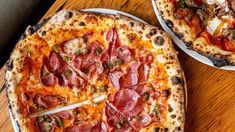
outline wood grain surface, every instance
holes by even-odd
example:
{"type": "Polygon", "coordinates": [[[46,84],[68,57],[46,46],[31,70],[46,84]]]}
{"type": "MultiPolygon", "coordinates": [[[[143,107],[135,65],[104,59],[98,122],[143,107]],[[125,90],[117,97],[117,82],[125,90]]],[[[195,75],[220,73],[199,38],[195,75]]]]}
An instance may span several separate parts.
{"type": "MultiPolygon", "coordinates": [[[[199,62],[191,58],[176,47],[179,53],[179,59],[185,72],[188,88],[188,109],[186,115],[186,123],[185,127],[187,132],[218,131],[227,132],[235,132],[235,72],[231,71],[225,71],[210,67],[199,62]]],[[[138,17],[153,25],[157,26],[159,25],[154,13],[151,3],[151,0],[66,0],[57,0],[54,4],[48,11],[43,18],[45,18],[49,16],[62,8],[65,9],[71,9],[78,10],[86,8],[109,8],[123,11],[129,13],[138,17]]],[[[8,112],[7,104],[7,100],[5,96],[5,90],[3,90],[0,95],[0,132],[8,132],[13,131],[8,112]]],[[[0,71],[0,87],[4,82],[4,67],[0,71]]]]}

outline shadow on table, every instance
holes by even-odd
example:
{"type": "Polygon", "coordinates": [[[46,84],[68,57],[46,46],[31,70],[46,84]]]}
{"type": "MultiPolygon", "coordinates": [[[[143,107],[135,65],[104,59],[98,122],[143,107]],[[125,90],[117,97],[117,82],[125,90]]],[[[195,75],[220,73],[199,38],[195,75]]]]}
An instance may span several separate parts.
{"type": "MultiPolygon", "coordinates": [[[[29,13],[25,12],[25,15],[29,16],[24,21],[24,22],[18,22],[21,23],[17,26],[13,25],[14,27],[18,27],[20,28],[13,29],[12,33],[7,34],[8,35],[12,36],[11,37],[5,36],[8,37],[4,42],[0,42],[0,65],[1,67],[5,64],[9,57],[15,45],[22,34],[28,25],[33,25],[37,24],[39,20],[40,20],[50,7],[55,1],[56,0],[36,0],[36,3],[31,3],[31,6],[35,7],[32,9],[28,9],[25,11],[32,11],[29,13]]],[[[13,15],[12,17],[17,17],[12,19],[12,18],[7,17],[11,20],[14,20],[13,23],[16,24],[18,23],[14,21],[16,21],[21,18],[17,18],[18,17],[23,17],[21,16],[15,16],[13,15]]],[[[31,8],[29,5],[25,4],[24,5],[18,5],[20,6],[23,8],[31,8]]],[[[0,33],[0,36],[4,37],[6,34],[2,33],[0,33]]],[[[9,22],[9,24],[5,22],[4,23],[8,24],[5,28],[11,24],[9,22]]],[[[2,8],[2,10],[6,10],[7,12],[7,7],[6,9],[2,8]]],[[[20,14],[16,11],[15,13],[18,14],[20,14]]],[[[2,29],[4,30],[9,30],[7,29],[2,29]]],[[[17,5],[15,5],[15,6],[19,6],[17,5]]],[[[25,1],[27,0],[23,0],[25,1]]],[[[1,22],[1,18],[0,20],[1,22]]],[[[8,32],[10,31],[6,31],[8,32]]]]}

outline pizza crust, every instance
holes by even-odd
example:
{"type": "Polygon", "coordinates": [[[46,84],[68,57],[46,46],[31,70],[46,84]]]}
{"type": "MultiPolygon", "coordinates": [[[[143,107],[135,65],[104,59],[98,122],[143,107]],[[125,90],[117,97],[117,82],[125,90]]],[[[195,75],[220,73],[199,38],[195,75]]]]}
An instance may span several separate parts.
{"type": "Polygon", "coordinates": [[[27,55],[27,52],[22,52],[26,50],[27,50],[27,46],[29,45],[30,39],[34,39],[37,34],[32,32],[33,27],[29,26],[24,33],[14,49],[8,61],[6,66],[7,66],[5,74],[6,84],[8,101],[9,103],[9,108],[13,118],[17,123],[20,131],[27,131],[27,127],[23,124],[25,123],[27,119],[22,117],[22,116],[19,111],[18,100],[17,93],[16,95],[15,89],[18,83],[22,76],[22,73],[21,73],[19,68],[22,67],[23,61],[27,55]]]}
{"type": "Polygon", "coordinates": [[[211,60],[215,67],[220,67],[228,65],[235,65],[235,53],[223,50],[218,47],[217,47],[212,44],[207,43],[203,38],[197,38],[197,34],[195,34],[190,26],[188,25],[183,21],[181,21],[175,18],[173,14],[174,12],[174,6],[173,2],[169,2],[168,0],[155,0],[155,2],[160,13],[163,19],[169,28],[173,31],[175,35],[185,43],[188,48],[197,52],[200,54],[205,56],[211,60]]]}
{"type": "Polygon", "coordinates": [[[114,15],[104,15],[96,13],[87,13],[69,10],[63,10],[59,12],[58,12],[54,15],[51,18],[38,32],[39,36],[46,41],[49,45],[49,46],[53,46],[55,44],[61,43],[67,40],[71,39],[78,34],[75,34],[71,33],[73,29],[74,30],[78,30],[84,28],[84,27],[88,29],[96,28],[97,30],[101,29],[110,28],[114,27],[114,15]],[[63,31],[65,30],[66,32],[61,33],[61,29],[63,31]]]}
{"type": "MultiPolygon", "coordinates": [[[[151,41],[152,44],[155,49],[164,51],[163,55],[159,54],[157,54],[156,58],[160,63],[164,64],[165,69],[169,77],[168,78],[168,86],[169,86],[171,90],[171,94],[168,99],[167,118],[165,122],[164,128],[156,128],[158,127],[153,125],[145,129],[141,130],[142,131],[155,131],[153,130],[157,129],[160,131],[168,130],[171,131],[175,130],[176,131],[183,131],[184,129],[185,115],[185,92],[187,91],[183,91],[186,89],[184,73],[181,67],[177,57],[177,52],[175,51],[172,43],[169,36],[164,32],[158,28],[150,25],[139,22],[125,16],[119,15],[117,18],[116,26],[129,25],[127,30],[130,30],[127,32],[134,32],[140,35],[143,40],[146,40],[151,41]],[[155,39],[159,36],[160,36],[164,38],[164,43],[161,45],[157,45],[154,43],[155,39]]],[[[122,31],[122,28],[120,32],[122,32],[125,34],[125,29],[122,31]]],[[[122,37],[120,38],[126,38],[124,37],[120,36],[122,37]]],[[[123,41],[127,41],[129,40],[125,40],[123,41]]]]}
{"type": "Polygon", "coordinates": [[[233,52],[225,51],[209,43],[206,42],[208,41],[204,39],[206,38],[200,37],[195,40],[192,47],[194,48],[192,49],[203,55],[207,57],[212,61],[215,66],[220,67],[228,65],[235,65],[235,53],[233,52]]]}

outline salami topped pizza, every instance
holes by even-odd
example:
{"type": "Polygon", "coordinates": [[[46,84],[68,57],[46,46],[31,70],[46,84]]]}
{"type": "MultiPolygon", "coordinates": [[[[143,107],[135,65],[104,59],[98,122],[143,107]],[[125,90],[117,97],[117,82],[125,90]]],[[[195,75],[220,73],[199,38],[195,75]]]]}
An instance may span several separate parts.
{"type": "Polygon", "coordinates": [[[184,41],[189,48],[207,57],[212,61],[215,66],[219,67],[227,65],[235,65],[235,0],[156,0],[156,3],[161,15],[165,22],[168,26],[175,34],[179,38],[184,41]]]}
{"type": "Polygon", "coordinates": [[[36,26],[29,26],[22,37],[17,44],[7,64],[6,77],[6,83],[10,109],[21,131],[49,132],[56,131],[66,131],[70,132],[75,131],[82,132],[86,131],[90,132],[97,131],[103,132],[110,131],[184,131],[184,125],[185,104],[184,95],[185,82],[183,72],[177,59],[177,55],[167,34],[156,27],[138,22],[122,15],[110,15],[64,10],[57,13],[42,23],[36,26]]]}

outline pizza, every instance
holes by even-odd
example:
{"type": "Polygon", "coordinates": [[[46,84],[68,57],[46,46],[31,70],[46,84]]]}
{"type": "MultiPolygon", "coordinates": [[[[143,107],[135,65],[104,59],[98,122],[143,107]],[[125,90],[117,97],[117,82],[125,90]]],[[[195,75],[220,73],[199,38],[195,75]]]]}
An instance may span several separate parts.
{"type": "Polygon", "coordinates": [[[212,61],[215,66],[219,67],[229,65],[235,65],[235,0],[155,0],[156,4],[161,16],[166,24],[175,34],[179,39],[183,40],[188,48],[193,50],[207,57],[212,61]]]}
{"type": "Polygon", "coordinates": [[[174,49],[171,41],[167,34],[158,28],[132,19],[121,15],[111,15],[96,13],[90,13],[68,10],[63,10],[58,12],[38,25],[28,27],[17,44],[7,64],[6,77],[7,94],[9,101],[10,112],[11,112],[21,131],[40,131],[44,132],[61,131],[86,131],[90,132],[97,131],[103,132],[110,131],[184,131],[185,109],[185,81],[183,71],[177,59],[177,53],[174,49]]]}

